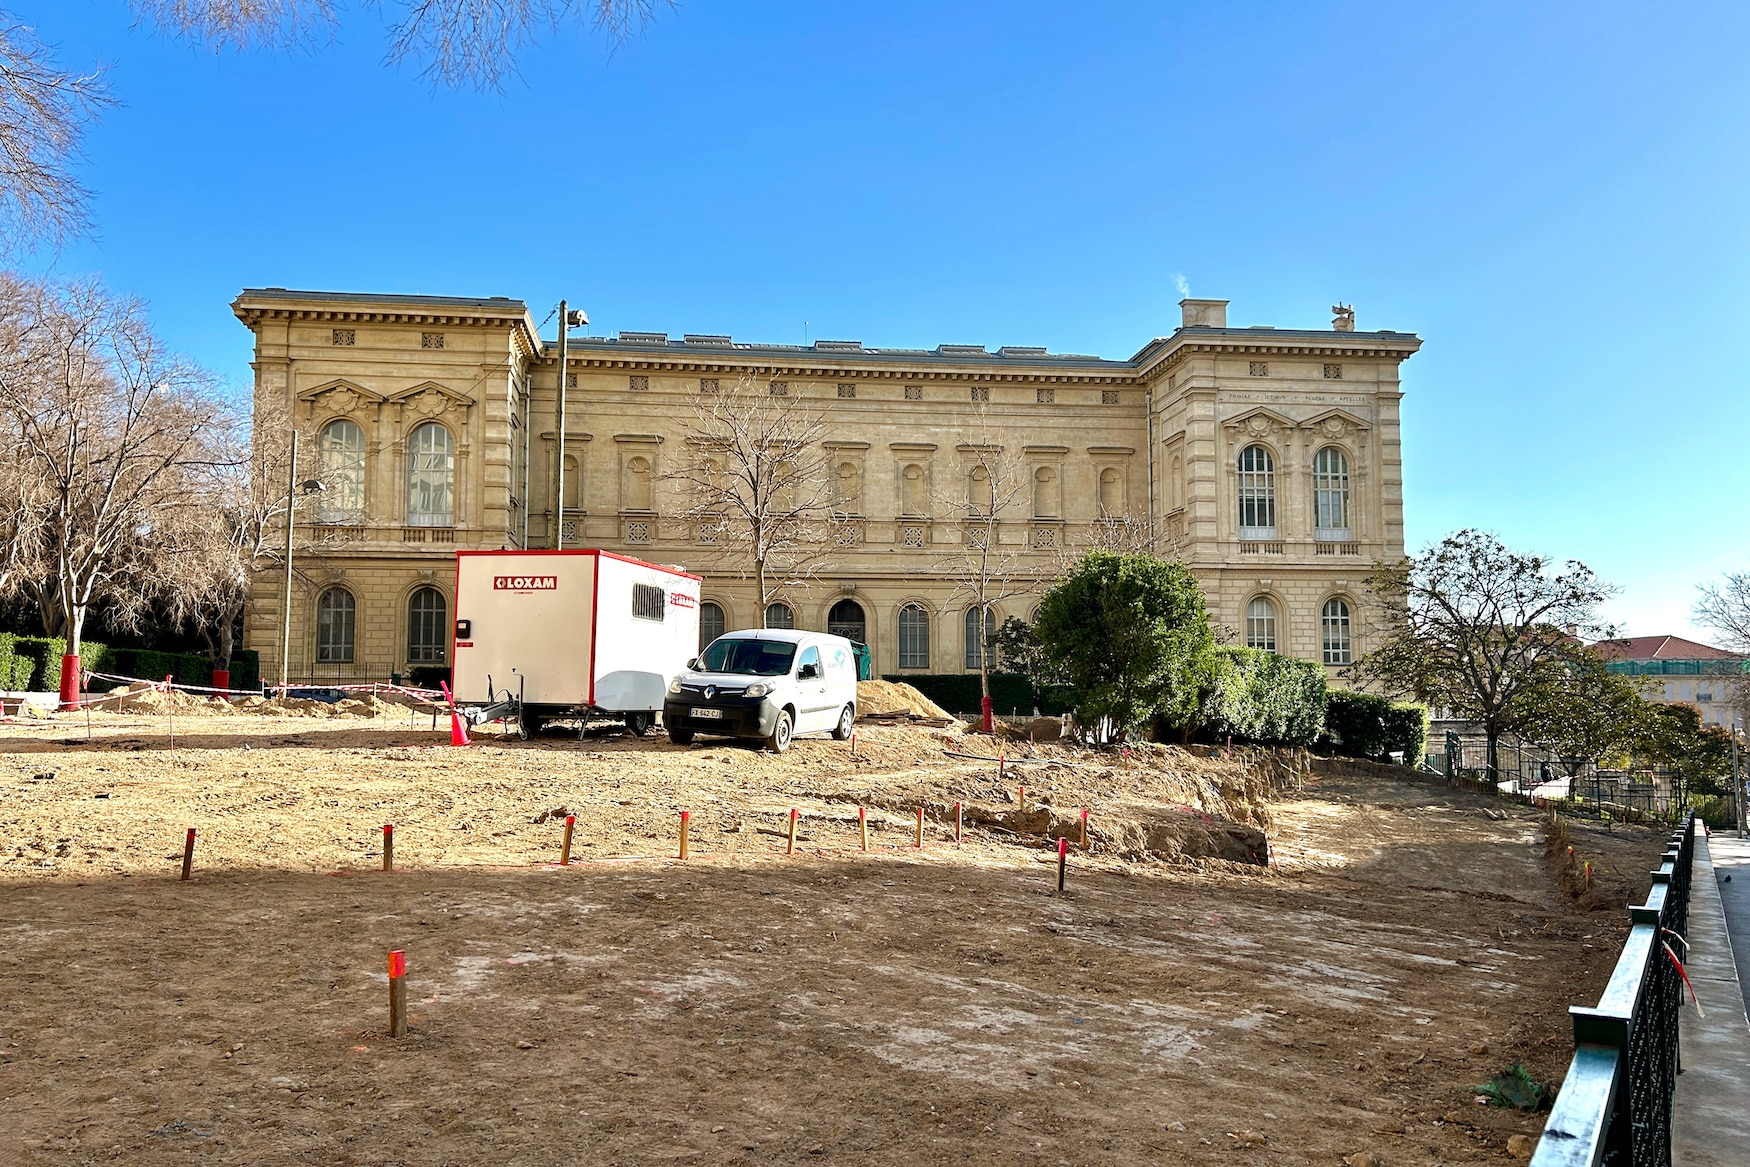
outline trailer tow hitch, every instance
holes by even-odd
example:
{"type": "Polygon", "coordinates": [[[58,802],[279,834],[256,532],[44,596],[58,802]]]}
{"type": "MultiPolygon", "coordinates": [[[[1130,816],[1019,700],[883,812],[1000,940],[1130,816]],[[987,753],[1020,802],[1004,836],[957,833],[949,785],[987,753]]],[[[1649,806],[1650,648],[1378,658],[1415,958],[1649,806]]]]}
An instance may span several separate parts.
{"type": "Polygon", "coordinates": [[[460,711],[470,724],[475,726],[507,719],[514,726],[520,739],[527,740],[528,736],[527,726],[523,718],[522,679],[520,675],[518,692],[512,693],[507,687],[501,694],[496,694],[490,676],[487,677],[489,700],[485,705],[470,706],[460,711]]]}

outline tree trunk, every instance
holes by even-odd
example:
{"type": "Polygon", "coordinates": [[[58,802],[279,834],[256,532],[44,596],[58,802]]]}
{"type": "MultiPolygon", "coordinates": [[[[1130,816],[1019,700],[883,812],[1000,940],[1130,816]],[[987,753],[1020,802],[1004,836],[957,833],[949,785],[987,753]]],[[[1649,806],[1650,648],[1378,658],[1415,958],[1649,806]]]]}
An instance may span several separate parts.
{"type": "Polygon", "coordinates": [[[1486,765],[1492,783],[1498,788],[1499,780],[1498,757],[1498,749],[1499,731],[1492,728],[1485,728],[1487,751],[1486,765]]]}

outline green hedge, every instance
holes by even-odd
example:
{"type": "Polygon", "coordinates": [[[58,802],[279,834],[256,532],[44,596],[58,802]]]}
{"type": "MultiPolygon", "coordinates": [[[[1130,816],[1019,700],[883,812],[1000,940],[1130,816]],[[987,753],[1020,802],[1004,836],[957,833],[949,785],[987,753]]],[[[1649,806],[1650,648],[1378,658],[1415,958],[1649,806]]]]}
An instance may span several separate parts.
{"type": "MultiPolygon", "coordinates": [[[[182,684],[210,685],[213,666],[205,655],[110,647],[97,642],[85,641],[81,647],[80,661],[82,670],[159,681],[169,674],[182,684]]],[[[21,636],[0,632],[0,689],[12,691],[58,692],[61,678],[61,661],[67,647],[63,638],[21,636]]],[[[252,650],[242,650],[232,656],[231,685],[232,689],[259,689],[259,654],[252,650]]],[[[99,682],[96,687],[109,688],[107,683],[99,682]]]]}
{"type": "MultiPolygon", "coordinates": [[[[64,638],[15,636],[11,638],[10,654],[0,650],[0,675],[7,675],[7,656],[11,657],[11,680],[15,682],[22,678],[24,684],[17,686],[37,692],[58,692],[61,679],[61,660],[67,648],[64,638]]],[[[81,666],[85,669],[102,666],[108,649],[100,643],[88,642],[82,645],[81,666]]]]}
{"type": "Polygon", "coordinates": [[[1217,648],[1214,686],[1202,705],[1203,731],[1218,740],[1231,738],[1262,744],[1309,745],[1317,740],[1325,724],[1327,689],[1323,667],[1310,662],[1261,650],[1223,645],[1217,648]]]}
{"type": "MultiPolygon", "coordinates": [[[[1059,716],[1074,706],[1069,694],[1053,689],[1039,690],[1028,676],[1011,673],[992,673],[989,679],[995,714],[1005,717],[1015,712],[1028,717],[1037,706],[1045,716],[1059,716]]],[[[891,682],[911,685],[942,708],[957,714],[977,714],[980,710],[981,688],[979,673],[957,674],[886,674],[881,679],[891,682]]]]}
{"type": "Polygon", "coordinates": [[[1338,689],[1328,693],[1324,733],[1320,743],[1342,754],[1387,762],[1392,752],[1401,752],[1407,764],[1412,764],[1423,755],[1428,729],[1427,710],[1418,704],[1394,702],[1381,695],[1338,689]]]}

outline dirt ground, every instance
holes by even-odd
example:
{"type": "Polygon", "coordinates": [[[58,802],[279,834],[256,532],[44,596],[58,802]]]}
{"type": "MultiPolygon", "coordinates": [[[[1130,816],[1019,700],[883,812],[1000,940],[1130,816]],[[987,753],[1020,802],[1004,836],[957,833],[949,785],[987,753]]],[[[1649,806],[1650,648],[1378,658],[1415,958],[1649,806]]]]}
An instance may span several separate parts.
{"type": "MultiPolygon", "coordinates": [[[[1018,769],[944,753],[988,754],[989,739],[902,727],[859,729],[856,758],[844,743],[803,739],[783,758],[721,743],[682,747],[617,735],[452,748],[400,709],[374,718],[179,717],[174,751],[162,716],[107,715],[71,717],[0,727],[0,1163],[493,1164],[852,1161],[862,1163],[1339,1162],[1362,1151],[1383,1165],[1508,1162],[1507,1137],[1538,1132],[1540,1119],[1476,1105],[1473,1087],[1513,1061],[1558,1081],[1568,1058],[1566,1005],[1595,998],[1625,929],[1621,911],[1584,909],[1559,888],[1538,818],[1469,793],[1369,774],[1299,777],[1158,749],[1124,758],[1010,744],[1018,769]],[[1270,832],[1272,866],[1144,859],[1126,848],[1119,824],[1162,812],[1250,819],[1270,832]],[[1042,838],[1005,829],[1022,778],[1058,829],[1091,807],[1093,853],[1074,852],[1065,896],[1042,838]],[[386,1036],[386,952],[407,951],[411,1033],[386,1036]],[[579,816],[572,867],[555,867],[564,813],[579,816]],[[955,800],[985,811],[957,847],[950,824],[955,800]],[[792,805],[805,811],[797,856],[784,856],[783,823],[792,805]],[[176,881],[186,827],[198,829],[194,880],[176,881]],[[679,809],[691,810],[691,860],[674,861],[679,809]],[[382,822],[395,822],[395,874],[379,871],[382,822]],[[871,853],[859,850],[857,806],[873,807],[871,853]],[[925,848],[914,848],[916,806],[929,808],[925,848]]],[[[1665,837],[1663,830],[1574,826],[1572,842],[1605,883],[1638,893],[1665,837]]]]}

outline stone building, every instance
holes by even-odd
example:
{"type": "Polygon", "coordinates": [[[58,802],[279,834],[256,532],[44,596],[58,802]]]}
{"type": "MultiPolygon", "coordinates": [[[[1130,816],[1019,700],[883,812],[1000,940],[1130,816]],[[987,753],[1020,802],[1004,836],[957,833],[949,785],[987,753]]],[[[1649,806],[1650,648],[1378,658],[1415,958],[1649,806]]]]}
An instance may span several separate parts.
{"type": "Polygon", "coordinates": [[[1670,634],[1599,641],[1591,646],[1611,671],[1625,675],[1652,678],[1649,699],[1662,703],[1687,704],[1696,707],[1703,726],[1733,728],[1747,663],[1744,656],[1670,634]]]}
{"type": "MultiPolygon", "coordinates": [[[[994,617],[1028,616],[1062,557],[1117,525],[1188,564],[1204,585],[1214,619],[1239,641],[1340,667],[1365,650],[1364,583],[1372,562],[1403,554],[1399,364],[1421,346],[1412,333],[1357,331],[1346,307],[1328,329],[1228,328],[1225,301],[1184,299],[1182,325],[1124,360],[962,344],[906,351],[824,339],[807,346],[736,343],[728,336],[637,333],[569,339],[562,501],[553,498],[558,352],[519,300],[267,290],[245,290],[232,310],[254,332],[256,400],[289,403],[302,441],[304,471],[325,489],[299,505],[288,674],[305,680],[374,677],[447,662],[456,549],[550,548],[558,513],[567,546],[596,546],[704,573],[706,631],[761,624],[753,587],[717,561],[707,529],[681,518],[684,488],[669,477],[685,459],[695,396],[736,381],[809,397],[827,418],[824,443],[842,518],[832,559],[810,584],[779,597],[769,619],[848,633],[872,645],[877,673],[962,671],[978,665],[977,623],[946,565],[964,555],[967,507],[977,508],[979,450],[998,450],[1025,483],[995,525],[1011,575],[994,617]]],[[[278,677],[283,576],[263,577],[246,621],[245,643],[261,652],[263,677],[278,677]]]]}

